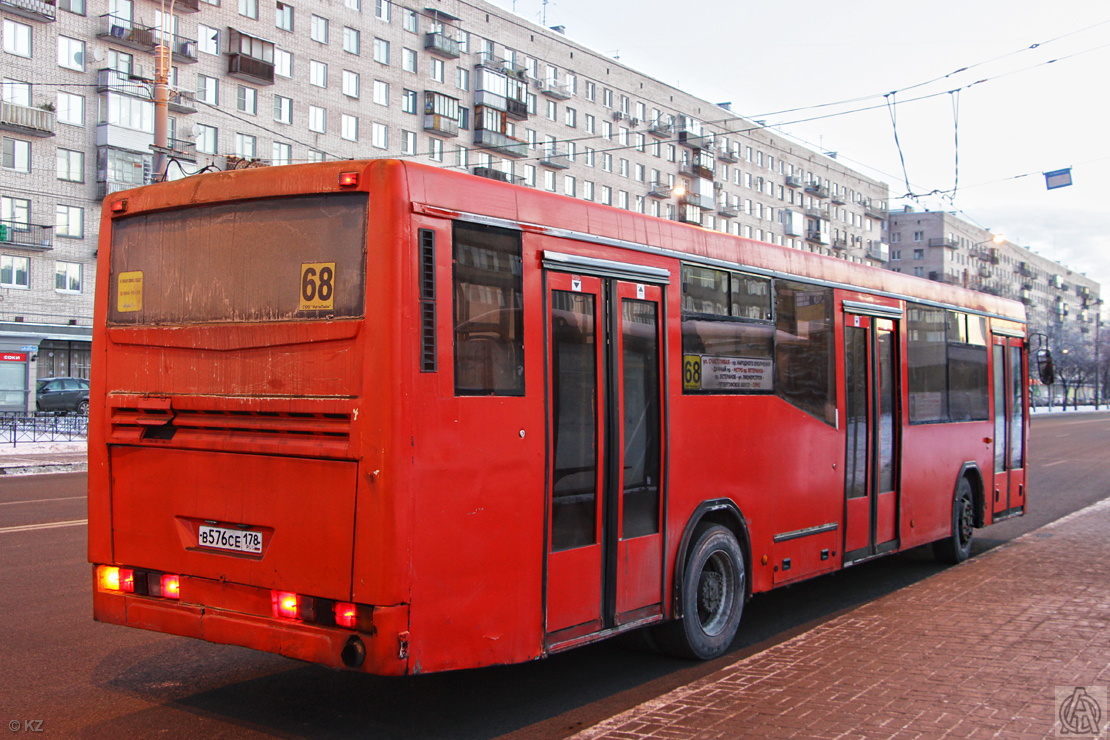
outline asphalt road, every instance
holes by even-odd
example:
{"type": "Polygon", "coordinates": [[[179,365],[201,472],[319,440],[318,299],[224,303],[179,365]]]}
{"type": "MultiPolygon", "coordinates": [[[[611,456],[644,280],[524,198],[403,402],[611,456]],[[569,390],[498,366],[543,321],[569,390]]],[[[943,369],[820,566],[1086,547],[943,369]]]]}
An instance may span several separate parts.
{"type": "MultiPolygon", "coordinates": [[[[38,728],[52,736],[143,737],[159,734],[212,738],[255,737],[489,738],[508,734],[515,738],[560,738],[841,613],[941,570],[925,547],[757,597],[749,605],[732,654],[712,663],[696,664],[603,643],[530,664],[397,679],[328,670],[263,653],[95,623],[91,618],[91,571],[85,560],[84,473],[0,478],[0,732],[6,724],[12,737],[38,728]]],[[[977,532],[976,554],[1110,495],[1110,478],[1105,475],[1106,450],[1110,447],[1110,413],[1038,417],[1033,424],[1029,515],[977,532]]]]}

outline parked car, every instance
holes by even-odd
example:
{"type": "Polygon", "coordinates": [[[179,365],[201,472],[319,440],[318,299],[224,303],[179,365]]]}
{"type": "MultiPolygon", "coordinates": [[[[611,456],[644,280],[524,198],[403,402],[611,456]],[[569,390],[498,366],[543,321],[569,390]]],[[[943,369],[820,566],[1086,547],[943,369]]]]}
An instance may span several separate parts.
{"type": "Polygon", "coordinates": [[[41,411],[71,411],[87,415],[89,407],[89,380],[79,378],[40,378],[38,382],[36,394],[36,408],[41,411]]]}

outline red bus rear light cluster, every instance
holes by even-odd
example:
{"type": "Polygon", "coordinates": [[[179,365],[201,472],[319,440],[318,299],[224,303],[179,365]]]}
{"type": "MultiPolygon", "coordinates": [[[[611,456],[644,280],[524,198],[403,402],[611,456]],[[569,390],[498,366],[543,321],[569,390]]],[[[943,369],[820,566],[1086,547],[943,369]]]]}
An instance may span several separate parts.
{"type": "Polygon", "coordinates": [[[113,566],[99,565],[96,571],[97,588],[103,591],[138,594],[176,600],[180,599],[180,579],[179,575],[113,566]]]}
{"type": "Polygon", "coordinates": [[[359,180],[359,172],[344,172],[339,175],[339,186],[345,188],[352,188],[357,187],[359,180]]]}
{"type": "Polygon", "coordinates": [[[367,632],[372,631],[372,607],[345,602],[340,602],[278,590],[272,590],[273,615],[277,618],[313,623],[323,626],[335,626],[367,632]]]}

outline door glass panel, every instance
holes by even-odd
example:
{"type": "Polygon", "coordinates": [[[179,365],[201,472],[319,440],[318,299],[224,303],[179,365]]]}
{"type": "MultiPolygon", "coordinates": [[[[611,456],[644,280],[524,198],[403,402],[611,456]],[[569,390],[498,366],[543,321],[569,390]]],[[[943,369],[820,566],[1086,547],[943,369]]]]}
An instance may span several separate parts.
{"type": "Polygon", "coordinates": [[[597,474],[597,359],[595,295],[552,290],[551,327],[553,442],[552,550],[557,551],[593,544],[596,540],[597,474]]]}
{"type": "Polygon", "coordinates": [[[1006,388],[1004,367],[1005,359],[1005,347],[1001,345],[993,345],[993,366],[994,428],[995,472],[1004,472],[1006,468],[1006,440],[1007,426],[1006,401],[1007,392],[1006,388]]]}
{"type": "Polygon", "coordinates": [[[877,327],[879,392],[879,400],[880,414],[877,431],[879,456],[878,462],[879,492],[894,491],[894,473],[895,395],[893,365],[894,337],[892,321],[879,319],[876,323],[877,327]]]}
{"type": "Polygon", "coordinates": [[[846,389],[846,427],[847,443],[846,466],[846,497],[859,498],[867,495],[867,476],[866,472],[867,458],[867,375],[866,346],[867,330],[855,327],[845,327],[846,389]]]}
{"type": "Polygon", "coordinates": [[[1012,452],[1011,457],[1011,466],[1016,469],[1024,468],[1023,432],[1024,424],[1024,407],[1022,401],[1023,386],[1024,376],[1022,372],[1022,348],[1013,346],[1010,349],[1010,374],[1012,394],[1011,399],[1011,418],[1010,431],[1012,452]]]}
{"type": "Polygon", "coordinates": [[[623,467],[623,507],[624,513],[622,537],[627,539],[659,532],[660,458],[660,407],[656,307],[654,303],[640,300],[624,299],[621,306],[623,389],[624,396],[623,425],[624,454],[623,467]]]}

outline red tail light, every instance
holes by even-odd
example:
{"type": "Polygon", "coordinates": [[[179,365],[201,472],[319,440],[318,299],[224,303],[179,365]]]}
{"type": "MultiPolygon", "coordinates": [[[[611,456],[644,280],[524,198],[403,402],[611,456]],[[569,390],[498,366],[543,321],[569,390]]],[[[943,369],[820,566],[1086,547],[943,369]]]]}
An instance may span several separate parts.
{"type": "Polygon", "coordinates": [[[124,569],[112,566],[99,566],[97,570],[97,575],[98,585],[101,590],[114,591],[119,591],[129,593],[134,593],[134,571],[131,569],[124,569]]]}
{"type": "Polygon", "coordinates": [[[180,599],[180,579],[178,575],[165,574],[161,576],[161,592],[163,597],[169,599],[180,599]]]}
{"type": "Polygon", "coordinates": [[[357,609],[355,605],[351,603],[336,603],[334,606],[335,622],[339,626],[347,628],[355,628],[357,625],[357,609]]]}
{"type": "Polygon", "coordinates": [[[126,198],[112,201],[110,205],[110,211],[113,213],[125,213],[128,207],[128,202],[126,198]]]}
{"type": "Polygon", "coordinates": [[[297,594],[292,592],[272,591],[273,612],[276,617],[306,621],[313,621],[315,617],[315,599],[311,597],[297,594]]]}
{"type": "Polygon", "coordinates": [[[359,172],[344,172],[339,175],[339,186],[341,187],[348,188],[357,187],[359,180],[359,172]]]}

